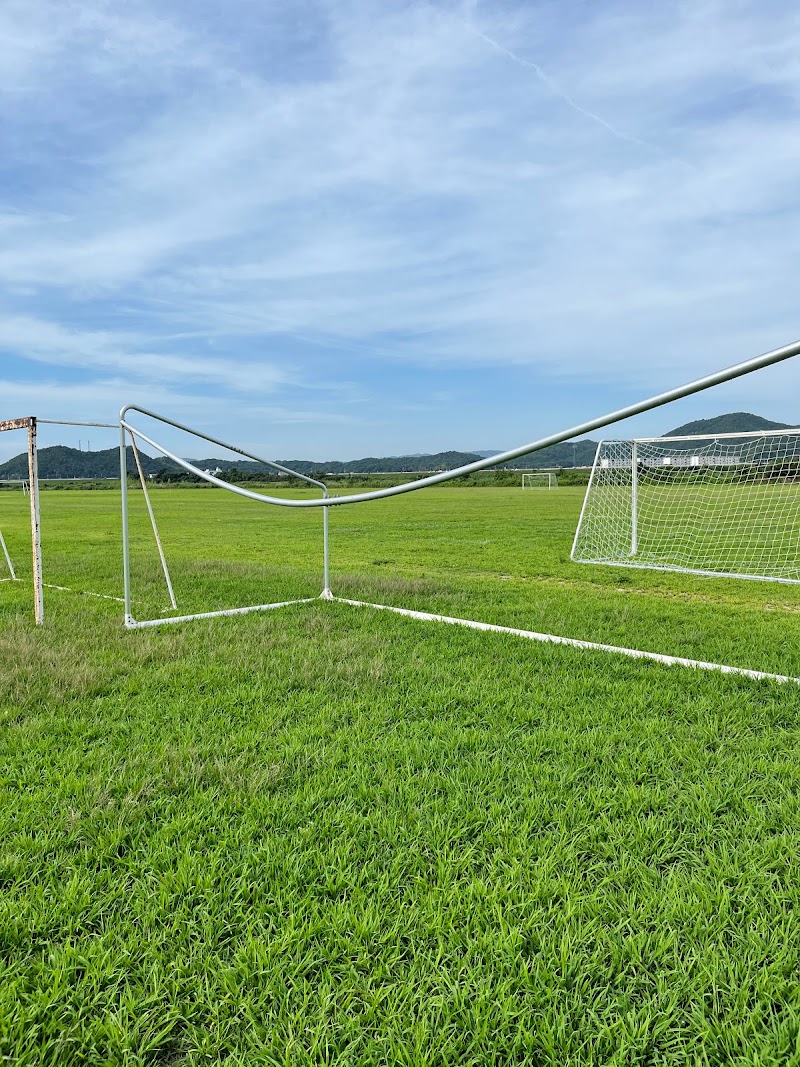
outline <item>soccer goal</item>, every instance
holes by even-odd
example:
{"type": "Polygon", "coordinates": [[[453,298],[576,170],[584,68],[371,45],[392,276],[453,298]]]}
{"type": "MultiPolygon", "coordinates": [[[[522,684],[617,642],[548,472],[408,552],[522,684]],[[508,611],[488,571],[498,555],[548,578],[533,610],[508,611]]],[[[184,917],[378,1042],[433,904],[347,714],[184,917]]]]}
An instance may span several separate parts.
{"type": "Polygon", "coordinates": [[[522,474],[522,489],[558,489],[558,483],[556,474],[552,472],[539,472],[535,473],[526,473],[522,474]]]}
{"type": "MultiPolygon", "coordinates": [[[[6,530],[0,530],[0,566],[4,561],[7,572],[0,581],[31,582],[35,622],[40,625],[45,619],[45,590],[52,590],[54,596],[70,593],[121,603],[117,552],[111,558],[104,545],[118,538],[118,504],[119,474],[118,423],[49,419],[28,416],[0,421],[0,433],[24,432],[26,441],[18,456],[7,462],[13,473],[5,476],[0,517],[6,530]],[[85,520],[85,494],[80,490],[110,488],[111,493],[93,491],[92,523],[85,520]],[[76,456],[95,474],[76,474],[76,456]],[[113,436],[105,441],[109,430],[113,436]]],[[[175,602],[165,558],[136,444],[132,441],[127,456],[128,477],[139,480],[161,566],[161,576],[174,609],[175,602]]]]}
{"type": "Polygon", "coordinates": [[[572,550],[573,561],[795,583],[800,582],[800,428],[780,431],[608,441],[599,443],[572,550]]]}
{"type": "MultiPolygon", "coordinates": [[[[364,503],[411,493],[517,459],[800,355],[799,341],[499,454],[393,486],[333,496],[322,482],[134,404],[124,406],[119,417],[117,457],[122,514],[123,598],[125,626],[132,628],[268,610],[322,601],[400,614],[415,619],[510,635],[533,641],[754,678],[799,683],[800,678],[636,648],[447,615],[364,598],[358,589],[346,589],[352,596],[337,596],[331,589],[327,514],[364,503]],[[163,499],[159,511],[173,511],[175,537],[169,541],[170,557],[177,556],[190,585],[188,601],[153,613],[141,610],[132,586],[138,575],[136,522],[146,532],[145,508],[133,506],[134,467],[138,469],[142,500],[149,501],[148,480],[136,453],[144,444],[191,477],[219,489],[243,507],[221,522],[203,500],[182,493],[187,507],[163,499]],[[185,459],[180,444],[162,445],[150,435],[176,431],[222,448],[251,463],[304,484],[276,492],[256,492],[225,479],[216,462],[185,459]],[[312,522],[307,530],[299,522],[272,532],[267,510],[251,504],[272,505],[298,517],[321,510],[322,523],[312,522]],[[297,578],[280,571],[284,550],[297,548],[300,535],[309,542],[297,578]],[[226,589],[242,588],[244,604],[209,603],[211,586],[221,576],[226,589]],[[162,428],[145,433],[130,417],[154,419],[162,428]],[[191,517],[199,524],[199,538],[186,536],[191,517]],[[198,542],[204,547],[202,559],[195,556],[198,542]],[[269,562],[265,549],[273,546],[276,551],[269,562]]],[[[796,496],[800,475],[800,429],[779,432],[603,443],[598,450],[573,549],[573,558],[614,563],[625,566],[654,566],[713,574],[800,582],[795,553],[800,523],[796,496]],[[692,561],[663,559],[684,528],[692,561]],[[610,550],[608,530],[616,530],[616,545],[610,550]],[[662,548],[655,556],[649,541],[662,548]]],[[[31,459],[29,477],[35,554],[38,490],[35,441],[36,419],[4,424],[3,429],[28,428],[31,459]]],[[[157,541],[153,507],[146,503],[157,541]]],[[[85,530],[83,516],[71,530],[85,530]]]]}

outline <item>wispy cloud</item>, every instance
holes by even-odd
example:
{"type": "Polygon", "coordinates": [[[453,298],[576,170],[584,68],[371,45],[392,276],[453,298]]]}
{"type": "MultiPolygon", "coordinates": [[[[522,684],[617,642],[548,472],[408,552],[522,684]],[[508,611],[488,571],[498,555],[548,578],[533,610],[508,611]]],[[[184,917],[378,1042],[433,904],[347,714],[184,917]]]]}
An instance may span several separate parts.
{"type": "Polygon", "coordinates": [[[518,65],[531,70],[548,90],[578,114],[601,127],[613,136],[619,139],[646,149],[662,152],[663,150],[647,141],[619,129],[606,119],[578,103],[567,91],[536,62],[520,56],[469,22],[465,22],[466,27],[489,46],[518,65]]]}
{"type": "Polygon", "coordinates": [[[465,432],[458,417],[487,420],[465,447],[515,443],[536,426],[575,419],[587,405],[615,406],[620,394],[669,383],[800,335],[794,268],[799,232],[800,15],[790,2],[638,6],[608,1],[590,6],[523,3],[318,2],[211,5],[11,0],[0,13],[0,205],[0,349],[29,384],[45,374],[65,386],[110,380],[126,390],[152,381],[166,405],[192,405],[220,426],[232,413],[252,441],[259,417],[246,402],[256,394],[311,436],[285,437],[287,449],[347,453],[446,447],[465,432]],[[454,398],[438,420],[409,415],[425,395],[454,398]],[[323,426],[347,430],[339,445],[324,434],[323,426]],[[201,399],[210,391],[222,401],[215,410],[201,399]]]}
{"type": "Polygon", "coordinates": [[[105,373],[112,369],[121,375],[119,381],[181,384],[189,388],[202,384],[222,386],[233,392],[266,394],[289,382],[290,377],[284,370],[268,363],[245,361],[223,356],[210,357],[184,356],[149,351],[139,348],[144,339],[113,332],[67,328],[57,323],[18,316],[0,317],[0,351],[24,353],[25,359],[58,367],[64,370],[87,372],[99,370],[105,373]]]}

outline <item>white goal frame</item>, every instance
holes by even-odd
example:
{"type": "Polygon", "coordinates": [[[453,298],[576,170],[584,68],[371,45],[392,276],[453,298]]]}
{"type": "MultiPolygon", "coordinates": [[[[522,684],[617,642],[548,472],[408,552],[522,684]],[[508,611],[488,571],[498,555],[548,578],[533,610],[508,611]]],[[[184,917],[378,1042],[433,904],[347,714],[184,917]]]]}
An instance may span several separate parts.
{"type": "MultiPolygon", "coordinates": [[[[800,545],[795,563],[768,562],[763,546],[759,553],[762,572],[772,569],[773,573],[755,573],[756,566],[749,570],[692,563],[692,550],[679,541],[679,525],[672,541],[668,539],[659,551],[652,548],[654,521],[647,510],[642,518],[641,489],[663,476],[666,487],[675,478],[674,492],[707,487],[718,492],[725,481],[714,482],[714,475],[740,474],[741,480],[726,483],[741,493],[747,493],[749,474],[752,485],[792,486],[797,495],[792,508],[800,523],[800,441],[795,462],[793,449],[789,452],[789,438],[800,438],[800,428],[599,441],[570,554],[573,562],[790,584],[800,584],[800,545]],[[600,536],[604,525],[611,528],[609,537],[600,536]]],[[[702,522],[695,505],[689,526],[696,543],[698,531],[721,538],[725,536],[725,516],[717,513],[715,521],[702,522]]],[[[740,520],[762,535],[764,547],[773,534],[763,513],[758,523],[752,509],[745,516],[743,502],[739,504],[740,520]]],[[[680,516],[676,507],[673,518],[679,523],[680,516]]]]}
{"type": "MultiPolygon", "coordinates": [[[[636,648],[629,648],[407,609],[397,606],[364,602],[335,596],[330,587],[328,528],[329,507],[351,505],[412,492],[505,463],[583,435],[600,428],[800,355],[800,340],[662,393],[503,453],[397,485],[341,497],[331,497],[325,485],[273,461],[268,461],[192,428],[133,404],[123,406],[119,419],[123,546],[124,622],[129,629],[278,608],[292,604],[310,603],[320,599],[367,609],[386,611],[417,619],[512,635],[533,641],[562,645],[578,649],[607,652],[631,658],[756,679],[767,679],[775,682],[800,684],[800,678],[730,665],[689,659],[636,648]],[[127,437],[134,443],[145,442],[202,480],[226,490],[261,503],[285,507],[322,508],[323,587],[318,597],[151,620],[135,620],[131,613],[130,558],[128,516],[127,437]],[[247,458],[296,476],[322,490],[320,497],[299,499],[268,496],[222,480],[174,454],[130,422],[131,413],[139,413],[237,453],[247,458]]],[[[38,507],[33,511],[38,492],[37,472],[32,462],[30,472],[33,524],[35,529],[38,522],[38,507]]],[[[12,420],[17,428],[28,426],[35,439],[35,420],[12,420]]],[[[34,537],[34,553],[38,541],[34,537]]]]}
{"type": "Polygon", "coordinates": [[[546,490],[558,489],[558,484],[557,475],[553,472],[543,471],[541,472],[527,472],[522,474],[522,480],[521,487],[523,490],[528,489],[548,489],[546,490]]]}
{"type": "MultiPolygon", "coordinates": [[[[84,595],[123,602],[123,598],[82,590],[74,590],[61,585],[45,581],[43,573],[42,534],[38,453],[38,427],[42,425],[84,427],[118,430],[118,423],[51,419],[26,416],[13,419],[0,421],[0,431],[26,430],[28,461],[28,479],[23,484],[23,492],[29,496],[30,504],[32,571],[32,581],[34,600],[34,617],[37,625],[43,624],[45,619],[44,588],[66,592],[79,592],[84,595]]],[[[176,607],[175,598],[165,557],[138,452],[133,441],[133,453],[165,580],[172,607],[176,607]]],[[[10,580],[19,581],[1,531],[0,543],[10,574],[10,580]]],[[[127,472],[123,477],[123,483],[127,482],[127,472]]]]}
{"type": "MultiPolygon", "coordinates": [[[[608,652],[632,658],[751,678],[800,684],[800,678],[724,664],[688,659],[641,649],[622,647],[424,612],[389,605],[364,602],[335,596],[330,589],[327,515],[329,507],[350,505],[412,492],[507,462],[583,435],[594,430],[749,374],[800,354],[800,345],[798,341],[615,411],[509,451],[399,485],[341,497],[330,497],[321,482],[322,496],[316,499],[289,499],[258,493],[223,481],[174,454],[130,423],[129,414],[137,411],[167,425],[182,429],[260,462],[263,460],[137,405],[128,405],[120,412],[121,458],[124,454],[126,432],[134,435],[174,461],[185,470],[212,484],[256,501],[284,507],[322,508],[324,521],[324,586],[318,598],[363,608],[386,611],[421,620],[441,622],[479,630],[510,634],[533,641],[558,644],[581,649],[608,652]]],[[[208,617],[281,607],[285,604],[263,605],[168,619],[137,621],[130,615],[130,575],[127,542],[127,503],[123,499],[123,536],[125,543],[125,625],[132,628],[208,617]]],[[[308,603],[309,599],[285,603],[308,603]]],[[[272,467],[283,469],[273,462],[272,467]]]]}

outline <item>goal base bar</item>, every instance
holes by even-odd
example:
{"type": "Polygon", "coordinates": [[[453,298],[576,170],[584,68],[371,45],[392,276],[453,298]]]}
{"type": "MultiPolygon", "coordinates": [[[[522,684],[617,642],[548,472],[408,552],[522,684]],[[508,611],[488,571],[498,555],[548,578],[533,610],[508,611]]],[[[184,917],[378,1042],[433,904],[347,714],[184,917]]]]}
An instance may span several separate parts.
{"type": "Polygon", "coordinates": [[[313,597],[274,603],[139,621],[129,616],[125,617],[125,628],[130,629],[141,629],[196,620],[240,615],[271,610],[301,604],[313,603],[321,600],[389,612],[419,620],[445,623],[485,632],[503,633],[529,640],[592,651],[599,651],[658,663],[662,665],[684,667],[696,670],[708,671],[760,680],[800,684],[800,678],[717,663],[697,660],[533,631],[398,607],[350,599],[333,595],[328,588],[320,594],[313,597]]]}
{"type": "Polygon", "coordinates": [[[697,670],[711,671],[761,680],[800,684],[800,678],[753,670],[744,668],[633,649],[498,625],[391,606],[353,600],[334,596],[332,600],[354,606],[383,610],[424,621],[434,621],[478,630],[509,634],[530,640],[588,650],[608,652],[632,658],[648,660],[664,665],[687,667],[697,670]]]}
{"type": "Polygon", "coordinates": [[[779,576],[746,574],[732,571],[718,571],[658,563],[636,562],[628,562],[620,560],[607,560],[599,558],[581,558],[571,555],[572,563],[617,567],[631,569],[676,573],[714,578],[731,578],[752,581],[787,584],[800,584],[800,578],[792,578],[779,576]]]}
{"type": "Polygon", "coordinates": [[[140,629],[168,624],[179,623],[202,619],[241,615],[256,612],[261,612],[293,605],[309,603],[319,600],[318,596],[296,600],[228,609],[148,620],[139,621],[130,616],[125,616],[125,629],[140,629]]]}

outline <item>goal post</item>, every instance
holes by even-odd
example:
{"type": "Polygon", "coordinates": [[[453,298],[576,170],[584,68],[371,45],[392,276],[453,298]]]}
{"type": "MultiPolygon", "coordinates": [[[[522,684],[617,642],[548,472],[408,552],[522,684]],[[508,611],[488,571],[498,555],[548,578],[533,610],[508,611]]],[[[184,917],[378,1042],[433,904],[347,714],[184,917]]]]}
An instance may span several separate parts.
{"type": "MultiPolygon", "coordinates": [[[[32,576],[35,622],[40,625],[44,620],[44,609],[42,575],[41,533],[37,445],[37,418],[32,416],[0,421],[0,432],[19,430],[25,430],[27,439],[28,483],[28,492],[30,503],[32,576]]],[[[16,575],[4,540],[2,547],[12,578],[16,580],[16,575]]]]}
{"type": "Polygon", "coordinates": [[[598,447],[572,549],[573,561],[792,583],[800,583],[800,428],[783,430],[601,441],[598,447]]]}
{"type": "Polygon", "coordinates": [[[541,472],[527,473],[522,473],[522,489],[558,489],[557,475],[553,472],[541,472]]]}
{"type": "MultiPolygon", "coordinates": [[[[47,538],[48,510],[45,505],[43,518],[40,490],[42,483],[39,454],[44,427],[67,427],[118,431],[118,424],[93,421],[64,420],[28,416],[20,418],[0,421],[0,432],[6,431],[25,430],[27,437],[27,478],[21,479],[22,493],[28,497],[30,509],[30,538],[32,565],[31,574],[34,599],[34,617],[37,625],[43,624],[45,617],[45,589],[76,593],[108,600],[123,600],[119,597],[81,587],[80,579],[76,582],[63,574],[64,553],[56,551],[54,560],[52,549],[48,552],[47,581],[44,576],[42,539],[43,527],[47,538]]],[[[164,576],[173,608],[175,605],[167,565],[139,460],[134,451],[136,463],[164,576]]],[[[4,558],[11,580],[21,580],[13,563],[11,553],[1,531],[0,534],[0,561],[4,558]]],[[[49,481],[74,480],[70,475],[48,473],[48,462],[44,460],[45,490],[49,481]]],[[[45,447],[43,457],[48,453],[45,447]]]]}

